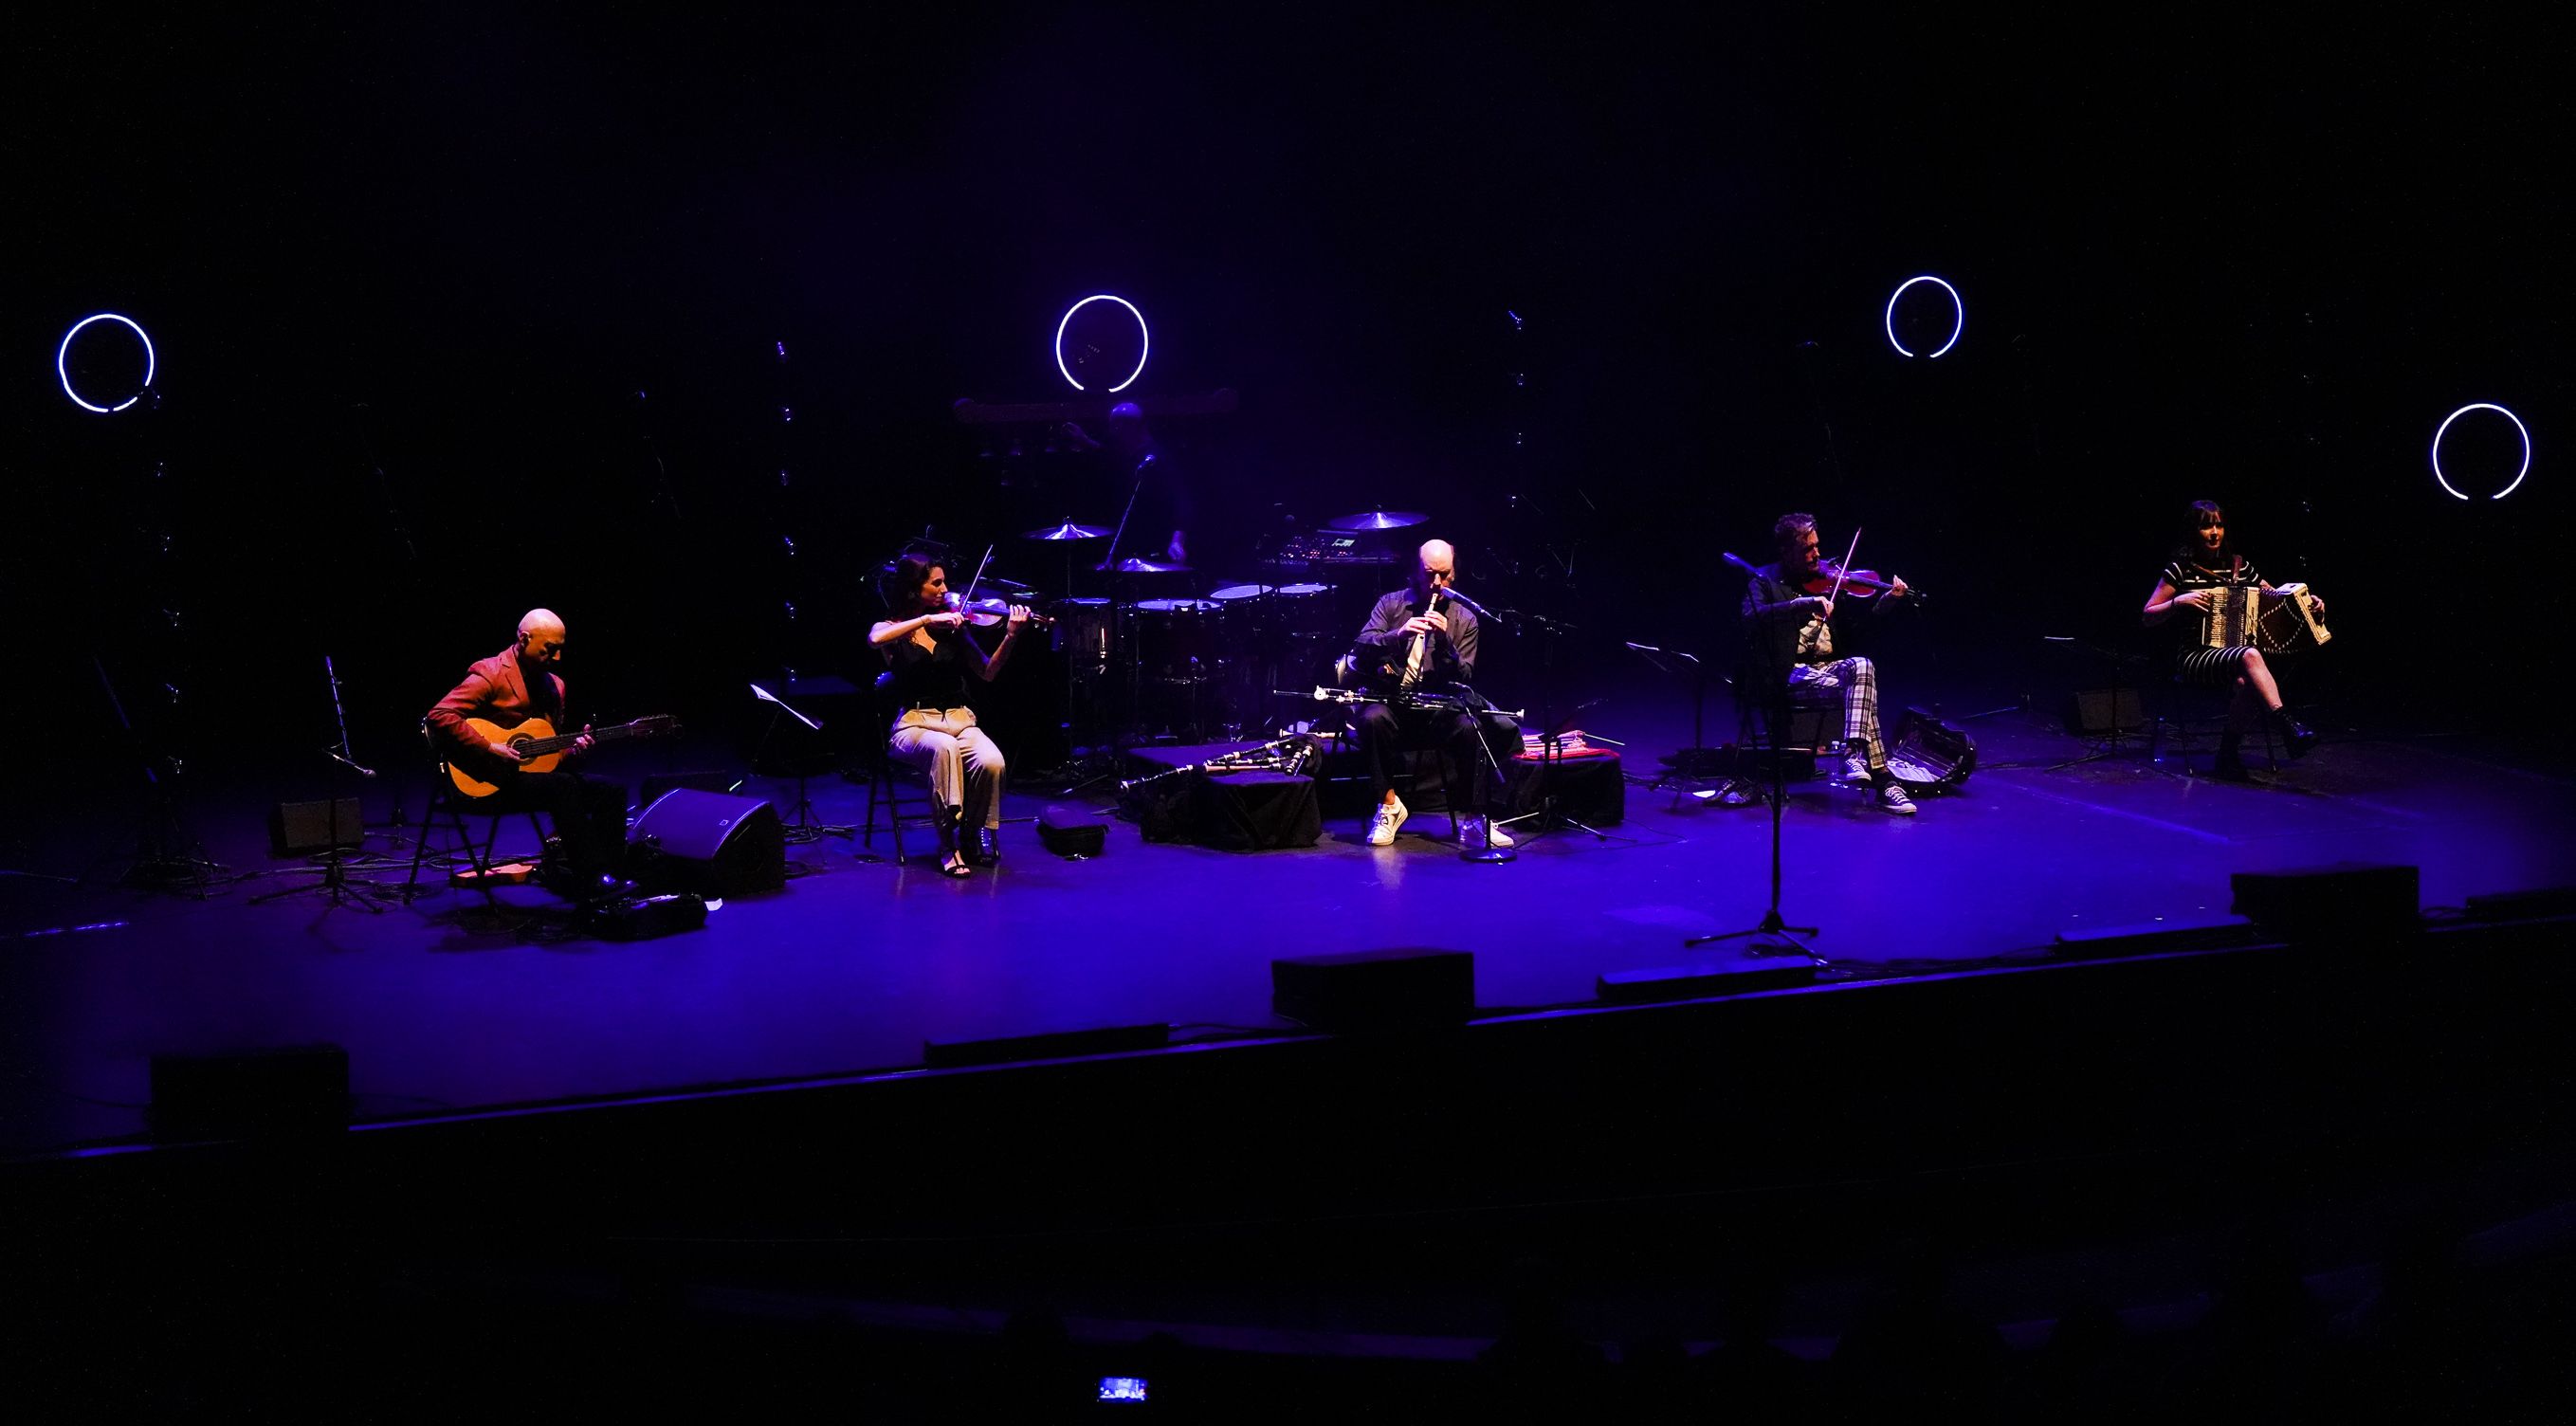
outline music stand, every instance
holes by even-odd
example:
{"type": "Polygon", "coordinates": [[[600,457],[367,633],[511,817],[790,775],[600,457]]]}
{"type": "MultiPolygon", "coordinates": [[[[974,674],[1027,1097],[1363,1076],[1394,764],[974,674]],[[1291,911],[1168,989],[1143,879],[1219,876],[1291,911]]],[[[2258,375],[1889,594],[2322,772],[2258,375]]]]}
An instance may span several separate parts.
{"type": "MultiPolygon", "coordinates": [[[[787,841],[808,844],[826,835],[855,836],[856,828],[846,825],[824,823],[817,820],[808,792],[808,780],[815,769],[813,756],[791,762],[798,793],[794,818],[785,828],[787,841]]],[[[749,686],[754,697],[773,706],[773,712],[751,761],[755,771],[763,766],[782,715],[792,718],[819,738],[824,726],[803,714],[775,694],[755,683],[749,686]]],[[[829,757],[827,748],[815,756],[829,757]]]]}
{"type": "MultiPolygon", "coordinates": [[[[1723,940],[1767,935],[1809,961],[1815,968],[1830,969],[1831,963],[1798,938],[1818,934],[1820,928],[1786,924],[1780,909],[1783,869],[1783,827],[1786,801],[1785,742],[1793,710],[1788,685],[1788,669],[1780,666],[1774,643],[1756,621],[1748,621],[1745,633],[1765,654],[1757,663],[1768,690],[1766,701],[1770,714],[1766,741],[1770,770],[1770,835],[1769,902],[1764,914],[1754,927],[1685,938],[1685,948],[1723,940]]],[[[1756,945],[1747,952],[1757,956],[1773,953],[1769,948],[1756,945]]],[[[1737,697],[1744,696],[1739,683],[1737,697]]]]}

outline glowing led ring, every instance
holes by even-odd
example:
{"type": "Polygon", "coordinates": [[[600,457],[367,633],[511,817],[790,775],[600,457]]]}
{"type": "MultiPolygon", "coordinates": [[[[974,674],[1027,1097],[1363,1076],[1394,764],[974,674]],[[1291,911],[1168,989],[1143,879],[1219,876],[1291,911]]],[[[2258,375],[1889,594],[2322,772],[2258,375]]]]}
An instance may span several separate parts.
{"type": "Polygon", "coordinates": [[[1111,294],[1098,294],[1081,299],[1068,309],[1061,320],[1055,337],[1054,352],[1059,371],[1076,390],[1086,390],[1073,376],[1062,357],[1062,338],[1074,314],[1091,303],[1102,301],[1114,302],[1127,309],[1138,322],[1140,334],[1140,350],[1136,367],[1125,380],[1107,389],[1112,393],[1122,391],[1142,374],[1150,348],[1150,335],[1141,313],[1132,302],[1111,294]]]}
{"type": "Polygon", "coordinates": [[[1886,308],[1885,321],[1886,334],[1891,344],[1901,355],[1911,358],[1917,354],[1906,349],[1897,338],[1893,328],[1893,311],[1902,295],[1915,284],[1929,282],[1938,285],[1952,297],[1955,313],[1954,330],[1940,348],[1929,353],[1929,359],[1937,359],[1955,346],[1964,330],[1964,304],[1955,288],[1939,277],[1927,274],[1913,277],[1900,284],[1891,295],[1886,308]]]}
{"type": "Polygon", "coordinates": [[[2532,442],[2527,429],[2515,414],[2500,405],[2481,402],[2463,406],[2446,417],[2437,430],[2432,442],[2431,459],[2434,474],[2444,490],[2455,498],[2466,501],[2471,498],[2451,485],[2442,472],[2439,462],[2439,451],[2442,438],[2453,422],[2471,411],[2490,410],[2504,414],[2515,426],[2521,437],[2523,448],[2522,462],[2513,481],[2489,498],[2499,500],[2513,492],[2527,475],[2532,459],[2532,442]]]}
{"type": "Polygon", "coordinates": [[[117,313],[99,313],[82,319],[67,332],[58,350],[57,363],[58,376],[68,397],[85,410],[101,414],[120,412],[135,404],[151,385],[156,369],[156,356],[148,335],[140,325],[129,318],[117,313]],[[73,387],[67,368],[68,349],[80,332],[93,323],[111,320],[132,329],[143,345],[146,355],[146,367],[141,390],[116,406],[100,406],[87,401],[73,387]]]}

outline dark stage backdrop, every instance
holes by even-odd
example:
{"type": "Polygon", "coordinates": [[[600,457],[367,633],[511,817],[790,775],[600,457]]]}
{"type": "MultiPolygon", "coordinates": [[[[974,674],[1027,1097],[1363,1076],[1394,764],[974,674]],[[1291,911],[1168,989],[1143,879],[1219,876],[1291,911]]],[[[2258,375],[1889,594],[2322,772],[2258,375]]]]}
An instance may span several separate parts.
{"type": "MultiPolygon", "coordinates": [[[[2107,36],[2090,16],[2012,24],[1931,14],[1639,12],[1537,21],[1462,13],[1302,12],[1294,18],[1102,8],[566,16],[370,6],[329,16],[27,17],[9,56],[12,295],[3,312],[14,744],[74,781],[117,759],[91,656],[174,745],[217,765],[310,748],[328,727],[317,660],[339,657],[363,753],[406,757],[417,712],[534,603],[569,617],[576,689],[597,713],[738,721],[749,677],[854,666],[872,566],[925,525],[1044,582],[1053,558],[1007,537],[1043,517],[1116,518],[1054,490],[1074,475],[986,449],[948,418],[951,401],[1059,398],[1048,337],[1071,299],[1116,291],[1149,313],[1155,355],[1135,394],[1242,393],[1237,415],[1163,425],[1218,529],[1241,541],[1372,505],[1430,510],[1464,548],[1470,585],[1581,623],[1576,678],[1622,668],[1613,637],[1718,646],[1740,589],[1716,552],[1757,557],[1773,515],[1804,507],[1939,598],[1889,656],[1989,669],[2000,701],[2074,684],[2039,636],[2126,639],[2184,501],[2214,495],[2267,571],[2323,587],[2343,636],[2334,693],[2439,720],[2496,716],[2459,673],[2555,647],[2569,391],[2566,185],[2547,177],[2567,129],[2562,37],[2471,14],[2334,28],[2214,18],[2107,36]],[[99,309],[142,318],[160,349],[158,407],[98,418],[69,405],[49,368],[68,324],[99,309]],[[2434,487],[2425,448],[2443,413],[2476,399],[2509,404],[2533,429],[2539,460],[2512,500],[2456,502],[2434,487]],[[1929,271],[1966,295],[1964,338],[1939,362],[1898,360],[1880,330],[1890,290],[1929,271]]],[[[2519,454],[2464,428],[2464,483],[2519,454]]],[[[1508,697],[1531,659],[1503,652],[1494,677],[1508,697]]]]}

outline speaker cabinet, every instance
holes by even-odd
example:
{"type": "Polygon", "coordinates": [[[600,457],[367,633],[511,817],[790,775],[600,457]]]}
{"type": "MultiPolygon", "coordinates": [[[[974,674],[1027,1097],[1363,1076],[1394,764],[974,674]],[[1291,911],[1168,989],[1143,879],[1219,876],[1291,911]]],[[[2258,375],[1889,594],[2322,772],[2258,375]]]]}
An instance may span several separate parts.
{"type": "Polygon", "coordinates": [[[1473,954],[1464,951],[1408,948],[1273,959],[1274,1011],[1281,1016],[1329,1033],[1427,1029],[1462,1023],[1474,1014],[1473,954]]]}
{"type": "Polygon", "coordinates": [[[765,800],[679,788],[651,802],[630,833],[630,858],[640,881],[656,889],[722,897],[776,890],[784,886],[784,828],[776,812],[765,800]]]}
{"type": "Polygon", "coordinates": [[[2148,718],[2138,689],[2124,688],[2115,689],[2087,689],[2074,691],[2065,709],[2065,723],[2068,731],[2079,736],[2105,734],[2117,729],[2123,732],[2144,732],[2148,718]]]}
{"type": "Polygon", "coordinates": [[[151,1098],[148,1120],[154,1137],[166,1140],[291,1137],[334,1133],[345,1129],[350,1114],[348,1053],[337,1045],[319,1044],[223,1052],[153,1055],[149,1062],[151,1098]]]}

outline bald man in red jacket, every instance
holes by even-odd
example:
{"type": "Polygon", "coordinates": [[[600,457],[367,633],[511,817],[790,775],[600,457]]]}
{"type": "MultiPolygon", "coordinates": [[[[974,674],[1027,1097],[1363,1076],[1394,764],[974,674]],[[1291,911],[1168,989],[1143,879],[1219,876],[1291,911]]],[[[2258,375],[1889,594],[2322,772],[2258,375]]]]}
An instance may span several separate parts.
{"type": "Polygon", "coordinates": [[[626,795],[623,786],[584,776],[573,764],[593,746],[586,729],[554,772],[517,770],[520,754],[506,742],[487,739],[465,721],[475,717],[509,729],[535,716],[560,729],[568,728],[565,680],[553,671],[565,651],[566,628],[551,610],[536,609],[523,616],[511,647],[473,664],[464,679],[431,709],[424,720],[438,754],[478,780],[496,782],[500,788],[485,803],[502,811],[543,811],[549,815],[562,842],[565,864],[548,875],[566,891],[587,894],[624,890],[617,876],[625,848],[626,795]]]}

